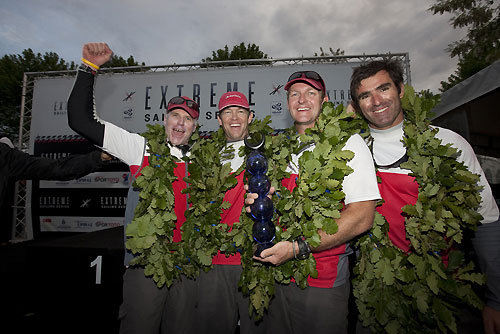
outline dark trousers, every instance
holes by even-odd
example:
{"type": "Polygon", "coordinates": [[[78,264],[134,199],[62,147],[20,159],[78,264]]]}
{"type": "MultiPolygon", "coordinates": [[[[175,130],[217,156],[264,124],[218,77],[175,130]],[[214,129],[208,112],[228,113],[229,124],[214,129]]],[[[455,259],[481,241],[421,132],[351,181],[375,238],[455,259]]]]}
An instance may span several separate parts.
{"type": "Polygon", "coordinates": [[[323,288],[309,287],[302,289],[292,282],[288,285],[276,284],[276,294],[271,303],[266,324],[267,333],[272,334],[289,334],[293,333],[302,334],[314,334],[319,333],[343,334],[347,333],[348,317],[348,302],[350,290],[350,282],[337,287],[331,288],[323,288]]]}
{"type": "Polygon", "coordinates": [[[197,333],[234,334],[239,321],[241,334],[254,334],[264,333],[264,329],[265,321],[255,322],[249,315],[249,298],[243,296],[242,292],[238,289],[238,284],[242,270],[241,266],[233,265],[214,265],[214,268],[207,273],[202,272],[197,280],[198,294],[196,325],[197,333]]]}
{"type": "Polygon", "coordinates": [[[195,333],[193,328],[194,322],[196,295],[196,282],[185,278],[181,281],[177,281],[169,288],[163,287],[159,289],[153,279],[145,276],[143,268],[133,268],[131,267],[126,269],[123,279],[123,301],[119,311],[120,323],[120,334],[150,334],[169,333],[175,334],[180,333],[195,333]]]}

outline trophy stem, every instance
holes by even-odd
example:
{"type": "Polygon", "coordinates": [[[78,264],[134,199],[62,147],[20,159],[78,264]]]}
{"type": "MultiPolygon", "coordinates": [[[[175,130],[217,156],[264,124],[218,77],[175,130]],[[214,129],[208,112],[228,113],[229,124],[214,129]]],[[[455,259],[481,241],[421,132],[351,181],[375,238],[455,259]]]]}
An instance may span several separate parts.
{"type": "MultiPolygon", "coordinates": [[[[274,245],[272,241],[268,242],[260,243],[257,244],[257,248],[254,255],[258,257],[260,257],[261,252],[266,249],[269,248],[270,248],[274,245]]],[[[274,241],[274,238],[273,239],[274,241]]]]}

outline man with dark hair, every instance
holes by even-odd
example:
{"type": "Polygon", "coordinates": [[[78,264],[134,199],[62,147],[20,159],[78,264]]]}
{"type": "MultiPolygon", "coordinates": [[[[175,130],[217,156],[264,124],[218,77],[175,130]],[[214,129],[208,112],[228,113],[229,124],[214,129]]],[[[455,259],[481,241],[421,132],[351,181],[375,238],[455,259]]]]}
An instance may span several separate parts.
{"type": "MultiPolygon", "coordinates": [[[[195,307],[194,303],[196,290],[194,281],[186,279],[175,281],[171,287],[158,288],[153,279],[145,276],[144,268],[137,266],[128,266],[133,256],[127,251],[124,258],[126,268],[123,279],[123,300],[120,310],[120,333],[147,333],[156,334],[160,332],[177,333],[189,333],[194,324],[191,317],[195,307]]],[[[99,119],[94,112],[94,101],[93,90],[97,70],[111,58],[112,52],[106,43],[88,43],[83,46],[82,57],[83,63],[80,67],[68,103],[68,118],[70,127],[75,131],[128,165],[134,178],[139,176],[143,168],[149,165],[148,143],[143,136],[129,132],[111,123],[99,119]]],[[[185,220],[184,212],[187,208],[187,196],[181,192],[186,188],[186,183],[183,179],[187,174],[187,164],[181,159],[189,154],[189,139],[196,128],[199,115],[199,105],[189,97],[172,97],[168,104],[164,124],[170,154],[176,158],[176,167],[169,171],[176,179],[172,184],[175,201],[173,210],[177,218],[176,227],[173,232],[173,242],[181,241],[181,226],[185,220]]],[[[139,200],[139,190],[131,187],[128,194],[125,219],[125,227],[134,218],[134,210],[139,200]]]]}
{"type": "Polygon", "coordinates": [[[398,94],[401,93],[402,86],[404,85],[403,72],[400,62],[392,60],[385,61],[374,61],[364,66],[357,67],[353,72],[351,79],[350,86],[351,98],[355,105],[358,105],[358,97],[354,93],[359,86],[362,80],[374,75],[380,71],[385,71],[389,76],[397,88],[398,94]]]}
{"type": "MultiPolygon", "coordinates": [[[[372,146],[373,159],[378,169],[377,174],[381,180],[379,187],[384,203],[376,210],[385,217],[389,224],[389,237],[395,246],[406,252],[410,251],[412,245],[406,236],[405,219],[401,208],[408,204],[414,205],[418,196],[418,187],[413,176],[408,175],[411,171],[400,167],[401,163],[408,160],[406,148],[403,142],[405,116],[401,104],[401,99],[405,93],[403,82],[403,72],[400,63],[392,60],[371,62],[354,69],[350,86],[353,106],[368,122],[372,146]]],[[[482,269],[487,276],[487,300],[483,312],[483,319],[486,333],[500,333],[500,327],[500,229],[499,212],[488,183],[471,146],[459,135],[447,129],[436,127],[438,131],[435,137],[441,140],[443,145],[450,144],[459,150],[460,154],[456,161],[463,162],[472,173],[480,175],[479,185],[483,188],[480,193],[482,199],[478,211],[483,218],[472,240],[482,269]]]]}
{"type": "MultiPolygon", "coordinates": [[[[347,242],[371,228],[373,221],[375,202],[380,198],[370,151],[360,136],[356,134],[350,137],[342,149],[352,151],[355,157],[346,164],[354,171],[342,179],[342,190],[345,194],[345,207],[336,221],[339,230],[334,234],[328,234],[321,230],[318,231],[322,241],[318,247],[310,249],[304,238],[300,238],[296,241],[281,241],[261,253],[259,261],[280,265],[293,258],[306,259],[311,251],[316,261],[317,278],[308,278],[308,288],[302,289],[293,283],[286,285],[276,285],[275,297],[270,304],[266,326],[269,333],[347,333],[348,302],[350,290],[348,257],[352,252],[347,242]]],[[[288,109],[294,121],[296,131],[303,135],[307,129],[314,127],[322,111],[322,104],[328,100],[325,91],[325,83],[319,74],[313,71],[299,71],[291,75],[286,83],[288,109]]],[[[313,151],[315,147],[314,142],[297,155],[293,154],[287,170],[290,174],[290,181],[300,177],[299,157],[306,151],[313,151]]],[[[248,194],[246,203],[249,207],[258,194],[248,194]]],[[[290,192],[295,188],[295,181],[288,182],[290,192]]]]}

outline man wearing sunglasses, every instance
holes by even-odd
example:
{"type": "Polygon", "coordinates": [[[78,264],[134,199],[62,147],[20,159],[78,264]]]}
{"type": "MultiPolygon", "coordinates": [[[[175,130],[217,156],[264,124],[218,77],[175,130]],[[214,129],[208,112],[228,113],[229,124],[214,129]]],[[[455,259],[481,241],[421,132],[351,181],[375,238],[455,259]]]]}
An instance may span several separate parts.
{"type": "MultiPolygon", "coordinates": [[[[277,285],[275,297],[270,304],[266,326],[269,333],[347,333],[348,302],[350,290],[348,257],[352,252],[347,242],[372,227],[376,199],[380,199],[372,158],[369,150],[361,137],[356,134],[347,141],[343,149],[353,151],[355,156],[348,164],[354,172],[345,177],[342,184],[342,189],[345,194],[344,208],[339,219],[336,219],[338,230],[334,235],[327,234],[320,230],[321,242],[319,246],[311,249],[302,237],[293,242],[281,241],[272,247],[262,251],[260,261],[280,265],[293,258],[306,259],[312,253],[316,260],[317,278],[308,278],[308,287],[303,290],[293,283],[286,285],[277,285]]],[[[320,75],[313,71],[300,71],[292,74],[284,88],[287,92],[287,102],[289,111],[294,121],[296,131],[300,134],[304,134],[306,129],[313,128],[321,112],[323,102],[328,101],[324,82],[320,75]]],[[[293,163],[289,164],[287,171],[291,174],[290,180],[294,180],[298,177],[298,161],[302,151],[297,155],[292,155],[293,163]]],[[[258,196],[254,194],[248,194],[246,202],[248,208],[258,196]]],[[[291,181],[288,187],[290,191],[295,187],[295,182],[291,181]]],[[[314,144],[303,149],[313,151],[314,144]]]]}
{"type": "MultiPolygon", "coordinates": [[[[158,288],[153,279],[145,276],[143,268],[127,266],[133,256],[126,251],[125,258],[126,269],[123,278],[123,300],[120,310],[120,333],[146,333],[157,334],[161,331],[171,333],[190,333],[190,327],[193,323],[191,317],[194,310],[195,292],[195,283],[189,279],[176,282],[169,288],[158,288]]],[[[83,65],[79,68],[73,88],[68,101],[68,120],[71,128],[94,144],[128,165],[134,178],[140,175],[141,169],[148,165],[148,153],[146,139],[138,134],[131,133],[111,123],[101,120],[94,113],[94,86],[96,71],[111,58],[112,52],[106,43],[91,43],[83,45],[82,58],[83,65]]],[[[189,153],[189,139],[196,128],[199,115],[199,106],[192,100],[187,97],[174,97],[168,102],[164,124],[171,155],[179,159],[173,171],[177,179],[172,185],[175,198],[174,210],[177,218],[173,239],[176,243],[181,240],[180,228],[185,219],[184,212],[187,207],[187,196],[180,192],[187,186],[183,179],[186,175],[187,165],[180,159],[189,153]]],[[[125,226],[132,220],[135,207],[139,200],[139,191],[131,187],[129,191],[125,216],[125,226]]]]}

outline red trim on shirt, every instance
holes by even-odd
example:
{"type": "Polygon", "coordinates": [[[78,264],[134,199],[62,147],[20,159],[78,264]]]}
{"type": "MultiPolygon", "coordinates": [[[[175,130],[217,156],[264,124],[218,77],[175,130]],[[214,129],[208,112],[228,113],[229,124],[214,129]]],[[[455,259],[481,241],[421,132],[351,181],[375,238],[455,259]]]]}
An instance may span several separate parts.
{"type": "MultiPolygon", "coordinates": [[[[225,193],[224,200],[232,204],[229,209],[223,211],[221,218],[221,223],[231,226],[236,222],[239,222],[240,217],[244,204],[244,197],[245,193],[244,186],[244,171],[237,175],[236,178],[238,182],[236,186],[225,193]]],[[[212,264],[225,265],[241,265],[241,257],[239,253],[237,253],[228,257],[224,254],[219,252],[212,260],[212,264]]]]}
{"type": "MultiPolygon", "coordinates": [[[[346,244],[343,244],[323,251],[312,253],[316,261],[316,268],[318,272],[318,277],[314,278],[308,277],[308,282],[309,286],[324,288],[331,288],[334,284],[338,274],[337,270],[339,262],[339,255],[346,254],[346,244]]],[[[296,187],[296,181],[299,175],[293,174],[290,177],[283,180],[282,185],[286,188],[291,191],[296,187]]]]}
{"type": "MultiPolygon", "coordinates": [[[[176,162],[176,166],[174,169],[174,176],[177,178],[172,184],[175,202],[174,207],[174,212],[177,216],[176,227],[173,232],[173,242],[181,242],[181,227],[186,219],[184,213],[187,208],[187,194],[183,194],[182,190],[186,188],[186,183],[183,179],[186,175],[186,162],[176,162]]],[[[149,166],[148,156],[145,156],[141,166],[137,165],[131,165],[130,168],[131,173],[137,177],[141,175],[141,172],[144,167],[149,166]]]]}

